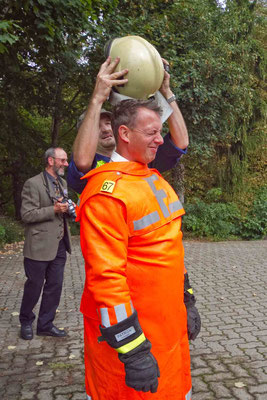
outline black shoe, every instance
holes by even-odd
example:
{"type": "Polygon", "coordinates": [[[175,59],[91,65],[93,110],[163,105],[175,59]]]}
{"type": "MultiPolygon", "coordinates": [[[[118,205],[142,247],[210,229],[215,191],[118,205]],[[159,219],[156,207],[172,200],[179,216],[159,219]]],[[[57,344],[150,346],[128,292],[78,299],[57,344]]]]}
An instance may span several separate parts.
{"type": "Polygon", "coordinates": [[[29,340],[33,339],[33,333],[32,326],[30,325],[21,325],[21,329],[20,334],[21,338],[25,340],[29,340]]]}
{"type": "Polygon", "coordinates": [[[50,330],[44,331],[38,330],[37,328],[37,335],[40,336],[46,336],[61,337],[65,337],[67,335],[66,331],[62,329],[62,330],[59,329],[55,326],[53,326],[50,330]]]}

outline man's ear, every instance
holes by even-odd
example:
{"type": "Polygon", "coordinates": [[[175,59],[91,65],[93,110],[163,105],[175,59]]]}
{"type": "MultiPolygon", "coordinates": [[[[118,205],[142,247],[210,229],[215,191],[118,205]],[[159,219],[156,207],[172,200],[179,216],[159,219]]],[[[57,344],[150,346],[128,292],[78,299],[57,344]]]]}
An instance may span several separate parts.
{"type": "Polygon", "coordinates": [[[125,125],[121,125],[118,129],[118,133],[119,137],[123,142],[128,143],[129,141],[129,128],[125,125]]]}
{"type": "Polygon", "coordinates": [[[51,166],[53,165],[53,162],[54,160],[52,156],[49,156],[47,160],[48,161],[48,165],[51,166]]]}

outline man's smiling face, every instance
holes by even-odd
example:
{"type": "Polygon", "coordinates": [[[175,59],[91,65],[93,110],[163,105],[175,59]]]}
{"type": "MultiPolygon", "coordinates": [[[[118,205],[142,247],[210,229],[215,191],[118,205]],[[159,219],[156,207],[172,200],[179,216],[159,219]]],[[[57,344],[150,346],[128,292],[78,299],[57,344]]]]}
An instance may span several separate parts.
{"type": "Polygon", "coordinates": [[[105,115],[104,115],[100,117],[99,128],[99,139],[97,148],[97,152],[101,154],[102,152],[107,153],[107,151],[110,151],[110,155],[111,154],[115,147],[115,140],[112,129],[111,124],[111,120],[109,116],[105,115]]]}

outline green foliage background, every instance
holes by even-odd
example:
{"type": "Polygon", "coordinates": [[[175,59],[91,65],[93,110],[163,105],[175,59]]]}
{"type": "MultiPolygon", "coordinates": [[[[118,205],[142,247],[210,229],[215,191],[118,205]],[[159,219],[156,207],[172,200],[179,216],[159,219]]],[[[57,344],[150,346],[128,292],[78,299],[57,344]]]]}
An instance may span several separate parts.
{"type": "Polygon", "coordinates": [[[0,214],[19,219],[20,195],[24,181],[39,171],[45,149],[52,145],[60,145],[70,153],[76,130],[76,120],[87,106],[99,66],[104,61],[103,50],[106,41],[114,37],[129,35],[139,35],[151,42],[171,64],[171,83],[187,125],[190,137],[190,147],[180,166],[165,176],[184,200],[187,213],[183,227],[189,235],[196,237],[212,237],[216,239],[232,237],[257,238],[266,236],[266,224],[263,228],[267,197],[263,195],[265,183],[266,91],[265,79],[266,63],[266,2],[262,0],[226,0],[224,8],[214,0],[92,0],[1,0],[0,66],[1,78],[0,84],[1,98],[0,103],[1,133],[0,156],[0,214]],[[210,196],[217,193],[217,198],[211,203],[210,196]]]}

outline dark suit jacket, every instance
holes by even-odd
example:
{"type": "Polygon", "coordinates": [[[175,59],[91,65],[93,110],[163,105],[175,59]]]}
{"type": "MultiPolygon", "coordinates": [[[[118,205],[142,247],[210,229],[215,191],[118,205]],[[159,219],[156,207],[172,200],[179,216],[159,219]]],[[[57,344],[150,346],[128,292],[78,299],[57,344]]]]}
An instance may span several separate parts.
{"type": "MultiPolygon", "coordinates": [[[[24,256],[31,259],[41,261],[48,261],[53,260],[56,256],[60,239],[61,239],[62,225],[65,225],[65,233],[64,237],[66,246],[68,252],[71,253],[71,242],[67,218],[65,218],[65,223],[61,214],[55,214],[52,200],[49,196],[48,192],[53,196],[53,189],[49,179],[45,180],[42,172],[26,181],[23,187],[22,194],[21,216],[22,220],[25,224],[25,231],[24,256]]],[[[67,193],[67,185],[65,180],[61,179],[65,195],[67,193]]]]}

